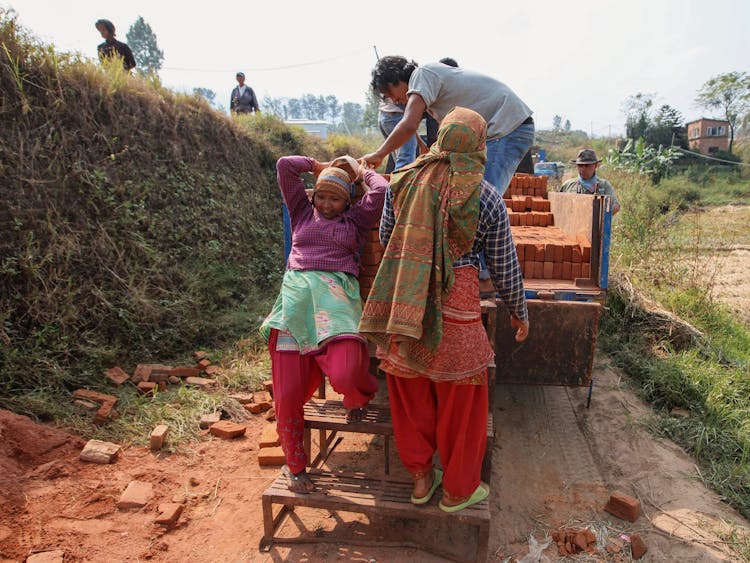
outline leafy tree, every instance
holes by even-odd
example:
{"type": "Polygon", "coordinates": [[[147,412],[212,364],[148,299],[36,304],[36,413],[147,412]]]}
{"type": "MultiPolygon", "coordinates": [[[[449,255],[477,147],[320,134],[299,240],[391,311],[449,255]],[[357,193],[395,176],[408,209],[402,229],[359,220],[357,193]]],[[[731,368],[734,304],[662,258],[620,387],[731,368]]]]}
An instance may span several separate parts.
{"type": "Polygon", "coordinates": [[[164,57],[163,51],[158,48],[156,37],[151,28],[140,15],[130,28],[126,34],[127,42],[131,49],[138,64],[138,68],[139,72],[151,74],[156,73],[161,69],[164,57]]]}
{"type": "Polygon", "coordinates": [[[288,111],[288,119],[302,119],[302,107],[299,99],[293,98],[288,100],[286,107],[288,111]]]}
{"type": "Polygon", "coordinates": [[[623,110],[626,116],[626,121],[625,125],[626,131],[626,136],[630,139],[636,140],[644,136],[650,124],[650,109],[653,104],[653,94],[639,93],[628,97],[623,103],[623,110]]]}
{"type": "Polygon", "coordinates": [[[666,104],[661,106],[651,121],[645,132],[644,137],[647,143],[651,145],[655,145],[669,146],[673,145],[686,147],[686,134],[682,114],[676,109],[666,104]]]}
{"type": "Polygon", "coordinates": [[[564,125],[564,131],[566,132],[570,132],[571,128],[571,123],[569,119],[566,119],[564,125]]]}
{"type": "Polygon", "coordinates": [[[553,126],[553,130],[558,131],[562,130],[561,129],[562,120],[562,116],[558,115],[554,115],[552,121],[553,126]]]}
{"type": "Polygon", "coordinates": [[[344,129],[348,134],[352,134],[356,132],[361,132],[363,128],[363,121],[364,109],[360,104],[348,102],[343,103],[342,118],[342,125],[344,129]]]}
{"type": "Polygon", "coordinates": [[[196,87],[192,89],[194,95],[202,97],[208,101],[212,105],[214,104],[216,96],[216,92],[210,89],[202,87],[196,87]]]}
{"type": "Polygon", "coordinates": [[[723,113],[725,119],[729,122],[730,136],[728,151],[732,153],[735,131],[738,119],[750,110],[750,77],[749,73],[733,71],[716,76],[706,81],[698,92],[695,102],[701,107],[709,109],[720,109],[723,113]]]}
{"type": "Polygon", "coordinates": [[[365,130],[374,131],[378,131],[378,117],[379,95],[370,89],[367,94],[367,103],[364,109],[362,120],[365,130]]]}
{"type": "Polygon", "coordinates": [[[274,115],[275,115],[281,119],[284,120],[288,119],[288,108],[286,104],[282,98],[277,98],[269,97],[264,100],[265,111],[274,115]]]}

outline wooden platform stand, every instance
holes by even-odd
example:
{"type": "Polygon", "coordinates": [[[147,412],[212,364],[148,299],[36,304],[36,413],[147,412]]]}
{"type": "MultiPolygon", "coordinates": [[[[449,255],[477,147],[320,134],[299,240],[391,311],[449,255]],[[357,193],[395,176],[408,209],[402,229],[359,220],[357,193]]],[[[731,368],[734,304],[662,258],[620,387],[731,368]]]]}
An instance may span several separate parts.
{"type": "MultiPolygon", "coordinates": [[[[273,544],[311,543],[317,541],[328,541],[325,536],[312,538],[276,538],[275,534],[287,517],[297,506],[330,510],[339,510],[361,513],[370,516],[388,516],[420,520],[449,518],[477,528],[476,553],[474,559],[460,559],[481,562],[487,561],[490,523],[489,499],[449,516],[441,511],[434,500],[424,506],[414,506],[410,501],[413,483],[386,479],[372,479],[360,474],[348,474],[324,471],[320,468],[338,443],[336,437],[338,432],[354,432],[380,435],[384,437],[385,474],[389,476],[390,439],[393,434],[390,411],[387,406],[369,405],[367,414],[363,422],[351,423],[346,422],[346,412],[341,401],[325,400],[325,390],[322,385],[317,398],[311,400],[305,407],[305,448],[311,458],[311,430],[319,430],[319,451],[311,463],[310,477],[317,489],[311,494],[299,494],[289,491],[285,477],[281,474],[262,495],[264,535],[260,543],[261,550],[268,551],[273,544]],[[273,504],[282,505],[279,511],[274,517],[273,504]]],[[[494,405],[495,362],[488,366],[489,407],[487,444],[482,470],[482,481],[491,483],[492,455],[495,431],[492,414],[494,405]]],[[[483,321],[491,344],[495,342],[496,306],[493,301],[482,301],[483,321]]],[[[434,549],[431,542],[417,547],[430,551],[434,549]]],[[[382,541],[372,545],[384,545],[382,541]]]]}

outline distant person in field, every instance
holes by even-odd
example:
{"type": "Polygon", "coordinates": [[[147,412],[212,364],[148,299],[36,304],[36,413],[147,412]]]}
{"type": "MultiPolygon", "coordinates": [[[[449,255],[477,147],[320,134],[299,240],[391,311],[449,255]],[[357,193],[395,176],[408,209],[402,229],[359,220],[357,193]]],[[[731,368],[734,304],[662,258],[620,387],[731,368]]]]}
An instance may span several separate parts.
{"type": "Polygon", "coordinates": [[[100,61],[113,57],[118,57],[122,60],[124,69],[128,72],[136,67],[136,62],[132,52],[128,45],[115,39],[115,27],[113,23],[106,19],[100,19],[95,22],[95,26],[105,41],[97,47],[98,54],[100,61]]]}
{"type": "Polygon", "coordinates": [[[230,102],[230,110],[235,113],[239,114],[252,113],[260,113],[258,101],[254,91],[251,87],[245,84],[245,74],[242,72],[237,72],[236,77],[238,84],[232,91],[230,102]]]}
{"type": "Polygon", "coordinates": [[[596,174],[598,164],[602,162],[597,156],[593,149],[583,149],[578,154],[576,159],[569,162],[576,165],[578,170],[578,177],[570,179],[562,184],[558,191],[563,192],[594,195],[605,195],[610,196],[612,205],[612,215],[617,214],[620,208],[620,204],[610,183],[596,174]]]}
{"type": "Polygon", "coordinates": [[[271,312],[261,326],[261,334],[267,339],[271,362],[277,429],[286,464],[282,470],[287,479],[289,491],[309,494],[315,486],[306,472],[307,457],[304,446],[304,406],[321,383],[325,373],[335,391],[342,394],[348,421],[359,422],[364,417],[367,405],[377,390],[377,379],[369,372],[370,360],[365,338],[357,333],[362,310],[358,276],[360,268],[359,251],[380,217],[388,184],[386,179],[372,170],[367,170],[351,157],[341,157],[328,164],[303,156],[284,156],[277,161],[278,184],[291,221],[292,245],[278,297],[271,312]],[[311,173],[316,177],[311,203],[306,192],[302,174],[311,173]],[[353,201],[362,190],[364,194],[359,201],[353,201]]]}

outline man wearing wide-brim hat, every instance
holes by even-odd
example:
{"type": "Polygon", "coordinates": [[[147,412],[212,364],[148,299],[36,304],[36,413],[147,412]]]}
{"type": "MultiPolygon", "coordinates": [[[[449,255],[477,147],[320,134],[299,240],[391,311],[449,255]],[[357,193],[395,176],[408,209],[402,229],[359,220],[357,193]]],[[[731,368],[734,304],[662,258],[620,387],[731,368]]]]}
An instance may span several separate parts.
{"type": "Polygon", "coordinates": [[[578,152],[577,159],[569,161],[576,165],[578,170],[578,177],[564,182],[558,191],[563,192],[575,193],[593,195],[605,195],[610,196],[612,205],[612,215],[616,214],[620,208],[619,202],[616,197],[612,185],[606,180],[597,176],[596,171],[599,163],[602,162],[597,156],[593,149],[584,149],[578,152]]]}

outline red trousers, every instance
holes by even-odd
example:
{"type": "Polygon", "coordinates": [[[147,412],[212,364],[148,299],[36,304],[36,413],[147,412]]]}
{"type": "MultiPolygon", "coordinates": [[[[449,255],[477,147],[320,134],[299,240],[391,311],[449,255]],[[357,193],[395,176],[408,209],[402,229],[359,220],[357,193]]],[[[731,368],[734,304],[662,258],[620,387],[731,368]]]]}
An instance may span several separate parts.
{"type": "Polygon", "coordinates": [[[377,390],[377,380],[369,371],[369,356],[366,345],[362,341],[352,338],[342,338],[330,341],[319,353],[301,355],[296,352],[275,350],[279,331],[272,329],[268,344],[272,365],[273,391],[278,433],[287,464],[294,474],[303,470],[307,464],[307,456],[304,450],[304,405],[323,381],[323,373],[327,375],[334,390],[343,395],[343,406],[348,409],[366,406],[377,390]]]}
{"type": "Polygon", "coordinates": [[[487,385],[459,385],[449,382],[434,382],[424,377],[406,378],[387,374],[390,406],[397,450],[406,469],[413,474],[428,470],[433,466],[433,455],[437,449],[444,470],[443,489],[453,497],[465,497],[471,495],[479,485],[487,435],[488,399],[487,385]]]}

